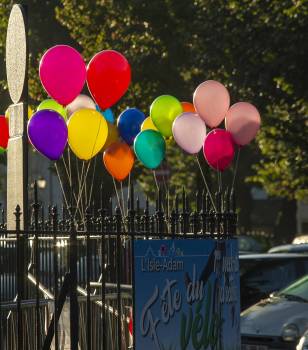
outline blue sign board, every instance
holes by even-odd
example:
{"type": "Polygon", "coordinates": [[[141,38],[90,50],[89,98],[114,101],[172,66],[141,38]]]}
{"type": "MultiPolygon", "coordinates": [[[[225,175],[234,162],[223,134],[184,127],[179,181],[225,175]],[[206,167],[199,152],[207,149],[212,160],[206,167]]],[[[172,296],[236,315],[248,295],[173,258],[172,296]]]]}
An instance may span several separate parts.
{"type": "Polygon", "coordinates": [[[219,240],[209,239],[176,239],[174,240],[136,240],[134,244],[135,264],[134,325],[135,333],[135,350],[240,350],[240,301],[238,248],[236,239],[219,240]]]}

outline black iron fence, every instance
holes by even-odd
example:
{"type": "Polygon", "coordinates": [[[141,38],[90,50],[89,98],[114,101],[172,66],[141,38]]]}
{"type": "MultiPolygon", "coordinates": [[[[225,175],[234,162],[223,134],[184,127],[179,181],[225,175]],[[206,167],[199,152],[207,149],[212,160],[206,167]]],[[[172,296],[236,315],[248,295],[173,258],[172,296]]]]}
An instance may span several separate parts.
{"type": "Polygon", "coordinates": [[[46,214],[38,199],[35,184],[30,226],[27,230],[20,230],[20,222],[22,214],[18,205],[15,212],[16,228],[13,232],[6,230],[3,212],[0,230],[0,336],[1,350],[19,349],[87,349],[122,350],[132,347],[131,322],[131,313],[133,305],[133,288],[134,258],[133,241],[137,239],[173,238],[182,239],[197,238],[201,239],[214,238],[218,240],[235,236],[237,218],[235,210],[234,192],[216,193],[216,212],[212,207],[208,195],[204,193],[196,195],[195,203],[189,203],[185,190],[171,201],[159,189],[154,212],[150,213],[149,204],[147,200],[144,208],[140,209],[139,198],[135,199],[133,186],[130,187],[128,205],[114,208],[111,199],[107,208],[87,208],[84,216],[76,217],[74,208],[63,208],[60,214],[56,207],[49,207],[46,214]],[[189,209],[194,204],[194,210],[189,209]]]}

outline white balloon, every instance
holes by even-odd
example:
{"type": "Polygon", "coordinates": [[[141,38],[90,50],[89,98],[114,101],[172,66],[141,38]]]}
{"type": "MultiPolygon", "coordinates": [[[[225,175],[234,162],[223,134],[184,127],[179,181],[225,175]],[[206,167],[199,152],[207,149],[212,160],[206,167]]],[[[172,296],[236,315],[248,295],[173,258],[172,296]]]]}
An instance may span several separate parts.
{"type": "Polygon", "coordinates": [[[67,111],[68,117],[74,113],[76,111],[82,109],[92,109],[96,110],[96,106],[94,101],[88,96],[83,94],[79,94],[68,106],[67,104],[67,111]]]}
{"type": "Polygon", "coordinates": [[[205,122],[201,119],[199,115],[189,112],[184,112],[175,119],[173,123],[172,130],[173,135],[176,142],[183,150],[190,154],[197,154],[201,149],[203,145],[206,135],[206,127],[205,122]]]}

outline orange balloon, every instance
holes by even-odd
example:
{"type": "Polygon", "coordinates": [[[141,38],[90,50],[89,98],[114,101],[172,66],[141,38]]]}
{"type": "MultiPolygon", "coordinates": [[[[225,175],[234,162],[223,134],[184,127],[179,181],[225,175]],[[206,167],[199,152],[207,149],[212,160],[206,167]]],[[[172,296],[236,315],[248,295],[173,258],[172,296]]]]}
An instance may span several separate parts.
{"type": "Polygon", "coordinates": [[[103,157],[103,161],[105,166],[107,170],[110,174],[112,176],[119,181],[124,180],[129,174],[133,166],[134,162],[134,154],[130,147],[126,143],[118,141],[109,146],[104,152],[103,157]]]}
{"type": "Polygon", "coordinates": [[[183,112],[189,112],[196,113],[196,111],[193,104],[189,102],[181,102],[182,108],[183,108],[183,112]]]}

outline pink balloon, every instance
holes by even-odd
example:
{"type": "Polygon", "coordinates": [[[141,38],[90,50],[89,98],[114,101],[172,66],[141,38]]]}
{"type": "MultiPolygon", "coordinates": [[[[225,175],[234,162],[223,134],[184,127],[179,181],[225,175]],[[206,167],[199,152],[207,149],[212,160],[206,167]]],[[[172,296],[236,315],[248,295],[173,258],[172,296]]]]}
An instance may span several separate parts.
{"type": "Polygon", "coordinates": [[[176,118],[173,123],[172,130],[173,135],[176,142],[183,150],[190,154],[197,154],[201,149],[205,139],[206,135],[206,127],[204,122],[196,113],[187,112],[183,113],[176,118]]]}
{"type": "Polygon", "coordinates": [[[83,88],[86,78],[86,65],[80,53],[70,46],[64,45],[58,45],[49,49],[43,56],[40,62],[39,71],[40,79],[43,86],[47,93],[55,100],[62,105],[66,105],[73,101],[80,93],[83,88]]]}
{"type": "Polygon", "coordinates": [[[202,118],[209,127],[213,128],[218,126],[223,120],[229,108],[230,104],[230,96],[228,90],[220,83],[211,79],[200,84],[195,91],[193,97],[193,103],[195,108],[197,112],[202,118]]]}
{"type": "Polygon", "coordinates": [[[225,121],[226,128],[232,135],[233,139],[235,143],[241,146],[245,145],[251,142],[255,137],[257,133],[260,128],[261,120],[260,115],[256,107],[249,103],[245,102],[239,102],[231,106],[226,116],[225,121]]]}
{"type": "Polygon", "coordinates": [[[209,165],[213,168],[218,171],[223,171],[227,169],[230,165],[234,157],[234,145],[231,133],[222,129],[215,129],[208,133],[204,141],[203,150],[204,156],[209,165]]]}

